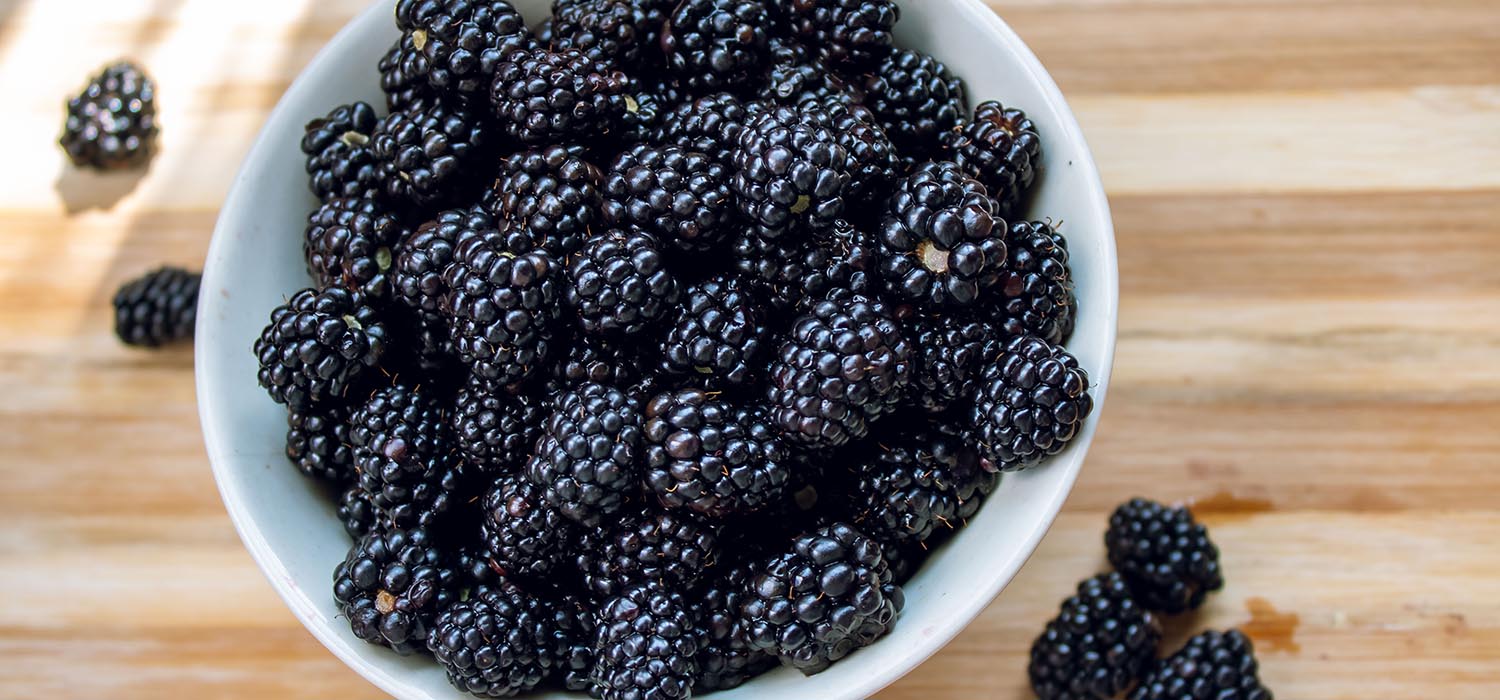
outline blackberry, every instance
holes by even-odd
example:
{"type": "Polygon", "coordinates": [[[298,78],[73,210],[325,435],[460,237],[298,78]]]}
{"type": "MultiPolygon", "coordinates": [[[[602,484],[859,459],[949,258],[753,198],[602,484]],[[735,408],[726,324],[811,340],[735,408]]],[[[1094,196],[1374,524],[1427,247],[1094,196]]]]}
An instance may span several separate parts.
{"type": "Polygon", "coordinates": [[[407,72],[402,45],[404,39],[398,39],[389,51],[383,56],[378,65],[381,78],[380,82],[388,113],[405,112],[418,112],[427,108],[437,101],[437,94],[423,75],[414,75],[407,72]]]}
{"type": "Polygon", "coordinates": [[[1023,198],[1033,183],[1041,157],[1041,139],[1032,121],[1019,109],[1007,108],[998,102],[990,101],[978,105],[970,121],[944,134],[941,139],[943,157],[956,163],[986,186],[991,196],[999,205],[999,215],[1004,218],[1012,218],[1019,214],[1023,198]]]}
{"type": "Polygon", "coordinates": [[[836,289],[872,297],[879,292],[878,249],[873,237],[844,220],[807,241],[790,237],[768,241],[753,233],[736,237],[732,243],[736,268],[760,290],[774,308],[783,311],[819,301],[836,289]]]}
{"type": "Polygon", "coordinates": [[[338,197],[355,197],[368,196],[379,190],[379,175],[370,145],[370,140],[379,119],[373,107],[362,101],[337,107],[325,117],[313,121],[307,124],[301,146],[302,151],[307,157],[306,167],[311,191],[323,202],[338,197]]]}
{"type": "Polygon", "coordinates": [[[496,230],[496,225],[489,213],[477,208],[454,209],[441,212],[433,219],[407,234],[397,248],[392,276],[396,295],[410,308],[416,311],[437,314],[444,312],[446,300],[452,292],[442,276],[455,257],[456,248],[465,240],[481,236],[496,230]]]}
{"type": "Polygon", "coordinates": [[[126,283],[118,289],[113,299],[115,314],[115,332],[120,341],[128,345],[143,347],[154,347],[193,338],[201,274],[174,267],[162,267],[126,283]]]}
{"type": "Polygon", "coordinates": [[[394,261],[393,250],[406,233],[399,219],[373,199],[335,198],[322,205],[310,215],[304,238],[304,252],[309,269],[318,284],[327,287],[338,286],[360,294],[372,303],[383,302],[391,297],[391,271],[394,261]]]}
{"type": "Polygon", "coordinates": [[[551,377],[564,385],[574,385],[582,383],[597,383],[623,387],[634,385],[642,379],[638,359],[641,351],[631,343],[595,337],[580,337],[573,340],[566,354],[553,365],[551,377]]]}
{"type": "Polygon", "coordinates": [[[1148,670],[1154,660],[1161,635],[1153,616],[1132,599],[1124,579],[1117,574],[1094,576],[1080,583],[1076,594],[1063,602],[1058,616],[1048,623],[1045,630],[1032,644],[1028,672],[1033,691],[1043,700],[1103,700],[1117,697],[1130,690],[1148,670]]]}
{"type": "Polygon", "coordinates": [[[995,349],[998,333],[994,326],[966,315],[945,313],[941,314],[915,314],[905,319],[915,351],[912,396],[913,401],[929,414],[941,414],[972,396],[981,371],[988,359],[986,353],[995,349]]]}
{"type": "Polygon", "coordinates": [[[111,65],[95,76],[83,91],[69,101],[64,130],[59,142],[75,166],[107,171],[137,168],[145,165],[154,154],[159,128],[156,119],[154,82],[136,65],[123,61],[111,65]]]}
{"type": "Polygon", "coordinates": [[[582,329],[587,333],[629,335],[641,332],[672,309],[678,298],[677,282],[666,269],[657,240],[643,231],[630,229],[615,229],[586,241],[583,247],[569,262],[568,273],[571,283],[565,292],[566,301],[577,314],[582,329]]]}
{"type": "Polygon", "coordinates": [[[439,613],[457,598],[453,572],[446,557],[423,528],[370,533],[359,539],[334,571],[334,597],[355,635],[368,643],[390,647],[402,656],[421,650],[425,645],[439,613]]]}
{"type": "Polygon", "coordinates": [[[903,154],[919,162],[938,152],[940,136],[956,127],[967,113],[963,81],[938,60],[918,51],[897,48],[863,78],[863,89],[868,98],[863,102],[871,111],[884,131],[903,154]]]}
{"type": "Polygon", "coordinates": [[[744,385],[754,379],[769,342],[766,313],[749,289],[736,278],[722,275],[710,278],[687,289],[679,316],[667,335],[662,349],[663,367],[669,372],[697,377],[711,384],[744,385]]]}
{"type": "Polygon", "coordinates": [[[925,545],[920,545],[904,544],[885,544],[882,548],[883,556],[886,560],[891,571],[893,583],[899,586],[903,586],[913,577],[923,564],[928,556],[929,550],[925,545]]]}
{"type": "Polygon", "coordinates": [[[825,120],[812,119],[796,108],[780,107],[760,112],[750,117],[741,134],[732,160],[737,172],[732,182],[742,213],[761,236],[772,239],[794,232],[829,227],[844,215],[855,163],[840,137],[825,120]]]}
{"type": "Polygon", "coordinates": [[[789,439],[808,445],[838,446],[866,435],[869,421],[890,411],[899,402],[911,378],[911,359],[913,351],[884,304],[855,295],[837,295],[818,303],[795,320],[769,370],[771,384],[768,390],[772,420],[789,439]]]}
{"type": "Polygon", "coordinates": [[[656,396],[647,406],[644,431],[646,442],[646,484],[665,507],[688,509],[714,518],[762,509],[780,497],[791,479],[792,457],[761,410],[734,407],[699,389],[685,389],[656,396]]]}
{"type": "Polygon", "coordinates": [[[348,487],[341,493],[336,510],[337,517],[350,537],[357,541],[370,533],[389,528],[389,522],[376,508],[365,491],[356,484],[348,487]]]}
{"type": "Polygon", "coordinates": [[[348,434],[360,485],[370,496],[372,503],[398,527],[431,526],[438,516],[452,509],[459,498],[455,493],[461,489],[461,476],[446,423],[447,417],[440,403],[425,392],[398,384],[377,391],[353,413],[348,434]]]}
{"type": "Polygon", "coordinates": [[[482,698],[508,697],[533,690],[544,683],[562,663],[557,644],[556,624],[550,605],[506,581],[497,585],[481,587],[464,599],[446,606],[434,621],[427,645],[454,687],[482,698]]]}
{"type": "Polygon", "coordinates": [[[740,610],[749,647],[770,653],[806,675],[816,674],[856,649],[870,645],[890,631],[905,601],[900,588],[894,585],[878,544],[847,524],[836,523],[796,538],[789,551],[777,556],[757,572],[740,610]]]}
{"type": "Polygon", "coordinates": [[[452,416],[452,426],[458,449],[467,462],[488,474],[509,473],[520,469],[536,444],[549,411],[543,399],[532,393],[507,391],[475,376],[470,376],[466,384],[458,393],[452,416]]]}
{"type": "Polygon", "coordinates": [[[1180,651],[1158,663],[1129,696],[1129,700],[1273,700],[1273,693],[1261,683],[1258,674],[1259,668],[1250,639],[1237,629],[1226,632],[1208,631],[1191,638],[1180,651]]]}
{"type": "Polygon", "coordinates": [[[614,131],[627,107],[623,96],[629,84],[625,75],[575,49],[552,51],[536,49],[512,51],[497,67],[491,93],[491,102],[505,132],[522,143],[546,143],[586,137],[614,131]]]}
{"type": "Polygon", "coordinates": [[[563,595],[553,606],[555,626],[562,662],[553,677],[565,690],[576,692],[586,692],[592,697],[598,697],[602,694],[593,684],[592,673],[595,664],[594,647],[597,635],[596,613],[584,598],[573,595],[563,595]]]}
{"type": "Polygon", "coordinates": [[[682,84],[696,90],[706,90],[730,88],[747,82],[761,70],[767,59],[769,47],[770,10],[764,0],[683,0],[671,14],[662,33],[661,44],[669,68],[682,84]]]}
{"type": "Polygon", "coordinates": [[[977,452],[966,444],[957,429],[931,423],[908,431],[892,440],[879,442],[856,462],[847,504],[853,524],[881,543],[919,544],[934,538],[936,534],[958,529],[964,525],[960,514],[968,500],[981,500],[998,486],[998,476],[982,467],[977,452]]]}
{"type": "Polygon", "coordinates": [[[705,253],[717,248],[735,217],[735,201],[729,187],[730,171],[707,155],[674,147],[641,144],[628,149],[617,157],[604,181],[605,217],[613,225],[635,225],[656,236],[664,243],[688,253],[705,253]]]}
{"type": "Polygon", "coordinates": [[[295,409],[307,408],[316,403],[345,402],[348,393],[376,374],[387,343],[387,331],[376,312],[358,295],[341,288],[332,288],[325,290],[307,289],[299,291],[285,304],[271,312],[271,323],[263,331],[253,348],[260,365],[258,380],[276,401],[295,409]]]}
{"type": "Polygon", "coordinates": [[[817,47],[826,61],[847,71],[872,67],[892,51],[894,41],[893,30],[900,17],[900,10],[894,0],[791,0],[787,12],[794,31],[805,44],[817,47]]]}
{"type": "Polygon", "coordinates": [[[605,136],[605,143],[612,136],[617,143],[626,145],[651,142],[664,117],[674,104],[658,86],[649,87],[636,80],[632,80],[624,98],[625,110],[621,117],[620,127],[615,134],[605,136]]]}
{"type": "Polygon", "coordinates": [[[1072,440],[1093,408],[1087,373],[1065,349],[1032,336],[1018,336],[1006,343],[992,363],[982,369],[970,417],[974,439],[984,459],[1001,471],[1017,471],[1035,466],[1047,457],[1062,451],[1072,440]]]}
{"type": "Polygon", "coordinates": [[[452,315],[453,341],[459,355],[477,377],[503,385],[517,384],[545,365],[551,350],[552,328],[557,323],[561,269],[546,251],[525,248],[525,242],[502,232],[472,237],[461,242],[443,278],[452,292],[446,304],[452,315]]]}
{"type": "Polygon", "coordinates": [[[439,101],[419,111],[392,113],[380,122],[372,137],[372,150],[379,164],[385,194],[395,200],[426,207],[449,201],[464,201],[469,197],[473,184],[486,180],[489,174],[483,170],[486,159],[486,130],[479,115],[468,108],[450,106],[439,101]]]}
{"type": "Polygon", "coordinates": [[[888,290],[902,298],[934,307],[972,305],[986,296],[998,281],[1006,264],[1005,225],[996,214],[997,207],[980,182],[966,175],[958,165],[948,162],[927,163],[899,183],[878,229],[883,258],[880,267],[888,290]]]}
{"type": "Polygon", "coordinates": [[[674,590],[682,590],[696,583],[718,554],[717,526],[689,513],[647,510],[624,518],[610,528],[593,532],[586,536],[577,560],[585,586],[597,599],[602,600],[621,594],[628,586],[647,581],[659,582],[674,590]]]}
{"type": "Polygon", "coordinates": [[[1209,592],[1221,589],[1225,583],[1220,569],[1218,549],[1209,538],[1206,527],[1196,522],[1187,508],[1173,508],[1137,497],[1119,506],[1112,515],[1105,539],[1111,564],[1128,583],[1136,599],[1148,609],[1173,614],[1198,608],[1209,592]]]}
{"type": "Polygon", "coordinates": [[[832,100],[857,104],[863,102],[865,98],[863,91],[848,83],[829,70],[805,47],[799,44],[781,41],[773,41],[769,69],[764,86],[759,93],[765,99],[787,105],[798,106],[809,103],[817,104],[832,100]]]}
{"type": "Polygon", "coordinates": [[[696,659],[701,642],[694,633],[690,605],[680,594],[656,581],[647,581],[627,588],[604,604],[599,611],[593,680],[605,700],[685,700],[690,697],[697,672],[696,659]]]}
{"type": "Polygon", "coordinates": [[[602,175],[599,169],[565,146],[549,146],[510,155],[502,164],[502,176],[496,184],[491,212],[498,220],[511,223],[532,235],[543,248],[558,260],[564,260],[579,250],[594,225],[602,221],[603,199],[599,189],[602,175]]]}
{"type": "Polygon", "coordinates": [[[1009,262],[995,287],[1003,299],[1003,305],[996,309],[995,318],[1007,335],[1032,334],[1055,344],[1066,342],[1071,335],[1075,324],[1077,305],[1069,263],[1069,255],[1065,238],[1048,223],[1021,221],[1010,225],[1006,234],[1009,262]]]}
{"type": "Polygon", "coordinates": [[[556,397],[554,411],[525,470],[527,478],[546,489],[546,500],[569,518],[586,527],[597,527],[603,518],[620,511],[637,485],[636,455],[641,441],[641,422],[639,400],[607,385],[588,383],[567,390],[556,397]]]}
{"type": "Polygon", "coordinates": [[[546,502],[542,488],[515,474],[507,474],[497,479],[485,496],[483,502],[484,519],[481,528],[485,552],[490,561],[508,576],[544,581],[552,572],[560,570],[575,552],[579,534],[572,522],[563,517],[557,509],[546,502]]]}
{"type": "Polygon", "coordinates": [[[851,179],[845,194],[849,206],[883,203],[897,179],[898,158],[895,147],[881,128],[875,124],[873,115],[862,106],[852,105],[843,99],[833,98],[803,103],[799,108],[805,120],[824,124],[834,133],[849,155],[851,179]]]}
{"type": "Polygon", "coordinates": [[[466,97],[482,95],[488,90],[497,66],[511,51],[531,47],[533,39],[522,15],[504,0],[399,0],[395,12],[397,25],[402,30],[401,51],[402,70],[409,76],[424,76],[429,84],[438,91],[466,97]]]}
{"type": "Polygon", "coordinates": [[[732,157],[750,114],[744,102],[733,93],[719,92],[680,103],[671,109],[662,119],[661,125],[655,132],[653,141],[665,145],[676,145],[688,151],[705,153],[726,166],[732,165],[732,157]]]}
{"type": "Polygon", "coordinates": [[[304,475],[338,486],[353,482],[356,475],[352,448],[349,437],[350,411],[341,405],[320,408],[289,411],[285,447],[287,457],[304,475]]]}
{"type": "Polygon", "coordinates": [[[668,7],[660,0],[641,2],[630,0],[570,0],[555,4],[550,47],[553,51],[578,49],[596,63],[630,69],[660,62],[659,37],[668,7]]]}
{"type": "Polygon", "coordinates": [[[754,572],[749,564],[741,563],[722,568],[697,588],[692,598],[695,631],[701,645],[697,656],[698,674],[694,685],[696,691],[705,692],[734,688],[777,665],[776,657],[748,647],[739,612],[754,572]]]}

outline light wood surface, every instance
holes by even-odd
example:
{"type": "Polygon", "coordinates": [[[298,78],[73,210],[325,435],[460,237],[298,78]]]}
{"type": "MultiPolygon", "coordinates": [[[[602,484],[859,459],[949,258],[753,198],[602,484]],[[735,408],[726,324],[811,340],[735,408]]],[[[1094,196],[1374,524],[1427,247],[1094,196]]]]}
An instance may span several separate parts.
{"type": "MultiPolygon", "coordinates": [[[[1027,568],[971,628],[881,698],[1026,698],[1025,650],[1075,582],[1102,567],[1101,533],[1112,505],[1134,494],[1198,502],[1223,550],[1229,585],[1195,620],[1175,622],[1174,630],[1245,625],[1260,647],[1264,678],[1282,699],[1494,698],[1500,691],[1500,227],[1500,5],[1490,0],[997,0],[992,2],[1039,54],[1071,99],[1100,161],[1117,215],[1123,298],[1116,378],[1095,449],[1067,508],[1027,568]]],[[[118,283],[162,262],[199,266],[220,201],[258,126],[293,76],[366,0],[0,0],[0,154],[0,550],[0,698],[378,698],[378,693],[321,648],[282,606],[238,542],[216,493],[199,438],[188,349],[151,354],[122,349],[111,337],[109,299],[118,283]],[[163,152],[145,177],[83,175],[65,166],[54,142],[65,98],[100,64],[122,54],[144,60],[160,83],[163,152]]]]}

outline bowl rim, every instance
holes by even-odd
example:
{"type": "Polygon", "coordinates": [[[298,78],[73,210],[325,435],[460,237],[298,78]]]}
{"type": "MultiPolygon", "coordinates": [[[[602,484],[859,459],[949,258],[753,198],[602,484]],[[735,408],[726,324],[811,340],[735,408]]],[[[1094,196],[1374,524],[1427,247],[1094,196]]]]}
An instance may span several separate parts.
{"type": "MultiPolygon", "coordinates": [[[[959,20],[985,26],[1002,39],[1000,49],[1009,52],[1058,117],[1048,128],[1078,145],[1078,155],[1070,165],[1080,169],[1086,185],[1079,194],[1099,216],[1098,249],[1102,257],[1098,287],[1105,293],[1090,301],[1103,317],[1099,373],[1093,379],[1095,410],[1068,450],[1070,458],[1039,518],[1021,539],[1020,555],[997,568],[996,575],[932,625],[932,633],[898,663],[866,677],[850,688],[847,697],[867,697],[900,679],[946,646],[990,605],[1029,560],[1056,519],[1075,484],[1097,431],[1113,370],[1118,332],[1119,278],[1117,251],[1112,214],[1096,161],[1072,109],[1056,83],[1032,51],[999,14],[979,0],[952,0],[955,9],[964,14],[959,20]]],[[[233,461],[228,422],[210,397],[221,380],[214,376],[206,360],[209,334],[199,334],[195,342],[195,381],[201,427],[215,483],[234,528],[259,569],[300,624],[343,663],[384,692],[396,697],[410,697],[411,684],[387,670],[389,665],[371,663],[355,652],[344,634],[303,604],[306,594],[293,581],[289,568],[271,545],[237,489],[231,488],[226,475],[233,461]]],[[[274,147],[271,124],[296,117],[287,113],[288,96],[300,92],[299,87],[311,79],[305,66],[275,105],[240,166],[222,206],[206,256],[203,281],[208,289],[230,264],[223,254],[230,236],[222,234],[239,212],[246,211],[251,171],[274,147]]],[[[346,23],[306,65],[321,64],[377,14],[385,14],[384,3],[377,1],[346,23]]],[[[202,294],[197,317],[216,324],[212,308],[222,302],[219,294],[202,294]]]]}

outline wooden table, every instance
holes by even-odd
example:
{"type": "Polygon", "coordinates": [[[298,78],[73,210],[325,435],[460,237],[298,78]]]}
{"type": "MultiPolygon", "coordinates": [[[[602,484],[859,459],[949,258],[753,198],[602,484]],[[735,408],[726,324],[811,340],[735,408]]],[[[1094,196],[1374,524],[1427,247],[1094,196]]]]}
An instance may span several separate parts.
{"type": "MultiPolygon", "coordinates": [[[[1040,55],[1071,99],[1097,154],[1116,210],[1123,288],[1119,361],[1099,440],[1065,512],[1025,571],[969,630],[881,698],[1026,698],[1025,657],[1030,641],[1076,581],[1100,569],[1106,513],[1131,494],[1197,501],[1223,551],[1230,585],[1196,618],[1173,627],[1245,626],[1260,648],[1264,678],[1283,699],[1493,698],[1500,689],[1500,5],[1490,0],[1017,0],[993,3],[1040,55]]],[[[283,607],[236,539],[213,485],[198,432],[189,350],[150,354],[121,348],[112,337],[109,300],[118,283],[162,262],[199,266],[221,198],[258,127],[289,81],[366,0],[0,0],[0,81],[5,99],[0,170],[0,656],[0,698],[374,697],[379,694],[321,648],[283,607]],[[143,59],[160,83],[164,149],[146,177],[96,177],[67,168],[54,143],[65,97],[100,64],[121,54],[143,59]]]]}

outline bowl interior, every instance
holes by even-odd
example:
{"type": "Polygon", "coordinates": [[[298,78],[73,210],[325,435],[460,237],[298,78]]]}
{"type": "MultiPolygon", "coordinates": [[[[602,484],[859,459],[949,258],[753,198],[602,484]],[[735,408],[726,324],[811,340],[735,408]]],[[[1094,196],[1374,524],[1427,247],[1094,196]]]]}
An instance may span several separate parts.
{"type": "MultiPolygon", "coordinates": [[[[291,610],[324,645],[380,688],[400,698],[462,698],[430,659],[400,657],[355,639],[331,601],[331,572],[349,546],[326,495],[290,468],[283,453],[286,413],[256,385],[257,366],[250,349],[273,308],[309,282],[300,250],[304,220],[316,203],[305,187],[299,142],[303,123],[342,103],[358,99],[382,105],[375,65],[397,34],[390,18],[394,0],[381,0],[334,39],[285,94],[247,160],[225,204],[206,262],[196,349],[200,409],[208,451],[226,507],[249,550],[291,610]]],[[[1064,220],[1081,309],[1070,349],[1089,372],[1101,404],[1112,361],[1116,312],[1116,274],[1112,226],[1096,169],[1076,122],[1050,78],[1020,40],[978,0],[905,0],[898,34],[901,45],[935,54],[965,79],[971,103],[993,98],[1026,110],[1042,131],[1045,147],[1032,216],[1064,220]]],[[[810,679],[783,668],[715,698],[780,697],[863,698],[900,677],[950,640],[1009,582],[1039,542],[1073,484],[1094,431],[1097,410],[1073,446],[1043,468],[1005,478],[1000,489],[959,536],[937,551],[906,588],[907,607],[891,636],[810,679]]],[[[547,13],[547,0],[512,0],[534,22],[547,13]]]]}

